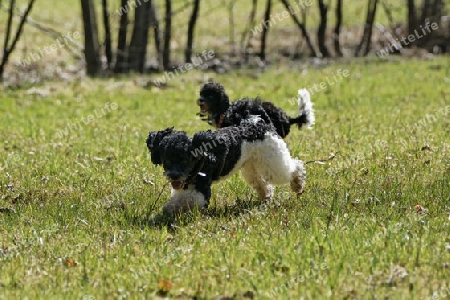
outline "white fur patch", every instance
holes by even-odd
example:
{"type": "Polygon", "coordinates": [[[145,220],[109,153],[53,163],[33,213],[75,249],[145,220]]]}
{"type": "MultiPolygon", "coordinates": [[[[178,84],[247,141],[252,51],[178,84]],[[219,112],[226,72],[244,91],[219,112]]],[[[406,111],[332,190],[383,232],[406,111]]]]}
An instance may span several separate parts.
{"type": "Polygon", "coordinates": [[[203,194],[193,189],[181,190],[176,190],[172,189],[171,195],[171,199],[163,206],[163,213],[167,215],[179,214],[191,211],[196,208],[201,209],[206,207],[207,203],[204,198],[203,194]]]}
{"type": "Polygon", "coordinates": [[[262,121],[262,118],[258,115],[250,115],[249,118],[243,119],[240,124],[241,125],[249,124],[254,125],[255,125],[262,121]]]}
{"type": "Polygon", "coordinates": [[[291,177],[290,176],[294,169],[294,165],[286,144],[278,135],[271,133],[266,133],[264,140],[251,143],[244,143],[242,150],[242,158],[250,163],[252,168],[255,170],[256,174],[269,183],[278,184],[284,184],[289,182],[291,177]]]}
{"type": "Polygon", "coordinates": [[[230,176],[242,168],[242,174],[247,183],[255,189],[259,197],[265,199],[270,199],[273,195],[273,188],[270,184],[276,184],[278,185],[290,183],[292,191],[296,193],[301,193],[305,184],[306,176],[306,171],[301,161],[291,157],[290,153],[284,140],[274,133],[266,133],[264,140],[253,142],[244,142],[242,146],[241,157],[234,168],[226,177],[230,176]]]}

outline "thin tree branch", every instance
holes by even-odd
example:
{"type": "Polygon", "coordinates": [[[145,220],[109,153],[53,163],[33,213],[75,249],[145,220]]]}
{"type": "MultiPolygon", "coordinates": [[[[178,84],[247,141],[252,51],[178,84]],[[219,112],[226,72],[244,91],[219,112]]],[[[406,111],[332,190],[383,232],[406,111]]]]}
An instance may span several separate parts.
{"type": "Polygon", "coordinates": [[[241,48],[241,52],[245,55],[243,56],[247,57],[247,49],[249,48],[250,38],[250,36],[247,41],[247,36],[249,36],[250,29],[254,27],[254,26],[258,0],[252,0],[252,9],[249,15],[249,20],[246,27],[242,33],[240,42],[241,48]]]}
{"type": "MultiPolygon", "coordinates": [[[[312,56],[317,57],[317,53],[313,45],[312,44],[311,40],[307,31],[306,28],[305,24],[300,22],[296,16],[296,15],[292,13],[290,14],[294,21],[300,29],[305,39],[310,50],[312,56]]],[[[291,7],[288,1],[289,0],[280,0],[288,11],[290,11],[291,7]]]]}
{"type": "Polygon", "coordinates": [[[343,56],[340,45],[340,30],[341,28],[343,15],[342,10],[343,0],[338,0],[336,10],[335,9],[336,22],[334,30],[334,34],[333,39],[334,37],[334,47],[336,55],[340,57],[343,56]]]}
{"type": "Polygon", "coordinates": [[[266,47],[267,35],[270,27],[271,7],[272,2],[271,0],[267,0],[266,9],[265,11],[263,31],[261,37],[260,53],[260,57],[262,61],[265,61],[266,55],[266,47]],[[268,24],[264,23],[268,21],[268,24]]]}
{"type": "Polygon", "coordinates": [[[188,26],[187,41],[187,43],[185,53],[185,62],[187,63],[191,63],[192,61],[192,52],[194,37],[194,33],[196,22],[197,22],[198,14],[200,7],[200,0],[195,0],[193,6],[192,14],[191,15],[188,26]]]}
{"type": "Polygon", "coordinates": [[[3,48],[5,52],[7,51],[10,37],[11,35],[11,28],[13,16],[13,12],[15,5],[15,0],[11,0],[8,12],[7,29],[6,28],[4,43],[3,48]]]}
{"type": "Polygon", "coordinates": [[[11,32],[11,27],[13,10],[15,1],[12,0],[10,4],[10,8],[9,12],[10,14],[8,18],[8,27],[7,32],[8,38],[5,38],[4,52],[0,66],[0,81],[3,81],[3,75],[5,66],[8,61],[10,55],[14,49],[22,33],[23,29],[26,19],[32,8],[35,0],[30,0],[26,9],[21,19],[15,35],[13,40],[10,46],[8,47],[9,40],[9,36],[11,32]]]}

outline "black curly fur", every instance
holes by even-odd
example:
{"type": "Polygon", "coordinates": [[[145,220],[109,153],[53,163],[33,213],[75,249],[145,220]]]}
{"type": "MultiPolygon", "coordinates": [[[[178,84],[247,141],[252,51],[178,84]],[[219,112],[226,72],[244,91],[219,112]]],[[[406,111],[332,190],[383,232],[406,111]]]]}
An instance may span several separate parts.
{"type": "Polygon", "coordinates": [[[173,126],[162,131],[154,132],[150,132],[148,137],[146,141],[147,146],[151,153],[151,157],[152,163],[157,164],[162,164],[162,161],[159,150],[159,145],[162,140],[165,136],[170,135],[173,131],[173,126]]]}
{"type": "Polygon", "coordinates": [[[164,175],[170,180],[184,180],[187,184],[182,187],[187,190],[189,185],[194,185],[195,189],[203,194],[208,203],[211,196],[211,184],[232,171],[241,156],[241,147],[244,142],[253,142],[263,140],[266,133],[275,131],[271,124],[259,121],[255,124],[244,124],[238,127],[227,127],[219,129],[215,131],[210,130],[196,133],[192,139],[183,131],[175,131],[171,128],[156,132],[150,132],[147,141],[147,147],[151,153],[152,163],[159,165],[163,165],[164,171],[164,175]]]}
{"type": "Polygon", "coordinates": [[[209,82],[202,87],[200,91],[200,96],[208,101],[209,109],[213,112],[221,114],[228,110],[230,104],[229,102],[229,98],[225,91],[224,87],[219,84],[213,82],[209,82]],[[220,101],[209,101],[209,99],[220,99],[220,101]]]}
{"type": "Polygon", "coordinates": [[[234,102],[230,103],[229,98],[225,91],[224,87],[220,84],[215,82],[209,82],[204,84],[200,91],[200,101],[204,101],[208,107],[208,111],[215,123],[220,127],[237,126],[241,124],[242,120],[247,119],[252,115],[260,116],[266,123],[272,123],[275,128],[277,133],[283,138],[287,136],[290,132],[290,127],[295,123],[300,129],[303,124],[307,123],[307,116],[303,115],[293,118],[289,117],[282,109],[277,107],[272,102],[264,102],[257,98],[253,99],[247,98],[240,99],[234,102]],[[224,115],[222,123],[220,120],[220,115],[224,115]]]}

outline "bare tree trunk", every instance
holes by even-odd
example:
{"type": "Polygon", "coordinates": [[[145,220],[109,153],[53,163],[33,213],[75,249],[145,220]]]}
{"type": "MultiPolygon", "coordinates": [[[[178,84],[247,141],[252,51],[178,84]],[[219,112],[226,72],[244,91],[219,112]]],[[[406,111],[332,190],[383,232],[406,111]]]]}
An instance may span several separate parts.
{"type": "Polygon", "coordinates": [[[160,21],[158,11],[154,0],[150,0],[150,21],[151,25],[149,26],[153,26],[154,30],[153,29],[154,35],[155,48],[157,55],[158,69],[163,71],[163,64],[162,66],[163,59],[162,54],[163,52],[161,48],[161,38],[160,21]]]}
{"type": "Polygon", "coordinates": [[[444,5],[442,1],[443,0],[435,0],[432,9],[432,15],[435,20],[439,20],[442,16],[444,5]]]}
{"type": "Polygon", "coordinates": [[[88,76],[95,76],[99,74],[101,70],[101,65],[99,49],[98,34],[97,23],[94,5],[93,0],[81,0],[81,1],[84,29],[85,51],[86,69],[88,76]]]}
{"type": "Polygon", "coordinates": [[[167,70],[170,66],[170,51],[171,33],[172,11],[171,0],[165,0],[166,9],[165,16],[165,29],[164,36],[163,57],[163,68],[167,70]]]}
{"type": "Polygon", "coordinates": [[[270,20],[271,4],[271,0],[267,0],[266,7],[263,24],[264,26],[261,38],[260,53],[260,57],[262,61],[265,61],[266,57],[266,46],[267,36],[270,26],[270,20]]]}
{"type": "Polygon", "coordinates": [[[104,41],[105,49],[105,54],[107,62],[107,70],[111,69],[112,63],[112,48],[111,35],[109,14],[107,4],[107,0],[102,0],[102,11],[103,19],[105,34],[105,43],[104,41]]]}
{"type": "Polygon", "coordinates": [[[379,0],[369,0],[369,1],[366,20],[364,30],[363,36],[360,43],[357,47],[355,51],[355,56],[359,56],[360,52],[362,51],[364,56],[365,56],[369,53],[371,45],[371,40],[374,20],[375,18],[378,1],[379,0]]]}
{"type": "Polygon", "coordinates": [[[407,0],[408,12],[408,34],[412,34],[417,27],[417,21],[416,8],[414,2],[414,0],[407,0]]]}
{"type": "Polygon", "coordinates": [[[243,32],[242,32],[240,44],[241,48],[241,52],[242,52],[246,60],[247,60],[247,53],[248,49],[250,46],[250,36],[247,40],[247,38],[249,35],[250,30],[254,27],[255,22],[254,22],[256,14],[257,8],[257,1],[259,0],[252,0],[252,9],[249,15],[249,20],[247,26],[243,32]]]}
{"type": "Polygon", "coordinates": [[[10,46],[8,46],[11,35],[11,28],[13,15],[13,11],[15,6],[15,0],[11,0],[10,5],[8,12],[8,16],[7,27],[5,34],[4,44],[3,49],[3,56],[0,65],[0,83],[3,79],[4,69],[9,59],[10,54],[13,52],[20,37],[23,31],[24,25],[27,18],[34,4],[35,0],[30,0],[24,13],[22,16],[15,35],[10,46]]]}
{"type": "Polygon", "coordinates": [[[335,10],[336,22],[334,30],[334,37],[333,35],[334,43],[334,48],[336,55],[336,56],[341,57],[343,56],[340,46],[340,27],[341,29],[343,15],[342,10],[343,0],[337,0],[337,5],[335,10]]]}
{"type": "Polygon", "coordinates": [[[421,21],[420,19],[420,24],[424,24],[427,18],[429,18],[432,14],[432,0],[423,0],[422,10],[421,21]]]}
{"type": "Polygon", "coordinates": [[[150,11],[151,7],[150,2],[145,2],[141,5],[136,7],[135,11],[135,15],[134,26],[132,36],[129,47],[128,56],[129,67],[131,71],[132,70],[138,71],[139,73],[143,73],[145,68],[148,38],[148,32],[150,15],[150,11]]]}
{"type": "MultiPolygon", "coordinates": [[[[123,10],[120,18],[118,39],[117,50],[116,61],[114,69],[114,73],[123,73],[128,71],[127,62],[127,48],[126,50],[127,42],[127,37],[128,15],[128,9],[124,12],[123,10]]],[[[127,0],[121,0],[121,7],[125,8],[128,5],[127,0]]]]}
{"type": "Polygon", "coordinates": [[[191,63],[192,61],[192,52],[194,37],[195,26],[197,21],[198,14],[200,6],[200,0],[195,0],[193,6],[193,8],[191,16],[189,21],[188,28],[187,44],[185,52],[185,62],[187,63],[191,63]]]}
{"type": "MultiPolygon", "coordinates": [[[[313,46],[305,25],[299,21],[295,14],[292,13],[290,14],[294,21],[297,25],[301,31],[303,35],[310,50],[312,56],[317,57],[317,53],[313,46]]],[[[288,1],[289,0],[280,0],[288,11],[290,11],[291,6],[290,5],[288,1]]]]}
{"type": "MultiPolygon", "coordinates": [[[[439,23],[444,9],[444,5],[442,0],[424,0],[423,3],[422,13],[420,26],[416,22],[416,31],[422,31],[422,26],[425,28],[430,26],[431,23],[435,22],[439,23]]],[[[422,47],[430,43],[436,36],[436,32],[432,31],[425,34],[414,44],[415,46],[422,47]]]]}
{"type": "Polygon", "coordinates": [[[318,42],[319,50],[321,53],[323,58],[324,57],[329,57],[330,55],[325,43],[326,39],[325,37],[326,33],[327,23],[327,16],[328,8],[326,4],[325,4],[323,0],[318,0],[318,1],[320,12],[321,19],[318,30],[318,42]]]}

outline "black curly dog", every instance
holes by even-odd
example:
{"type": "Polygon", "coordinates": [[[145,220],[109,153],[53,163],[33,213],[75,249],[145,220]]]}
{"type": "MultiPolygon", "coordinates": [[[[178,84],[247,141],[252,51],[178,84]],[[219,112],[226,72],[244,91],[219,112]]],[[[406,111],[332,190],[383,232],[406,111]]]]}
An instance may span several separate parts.
{"type": "Polygon", "coordinates": [[[200,98],[196,101],[200,108],[200,115],[212,125],[218,128],[233,126],[238,126],[244,119],[248,119],[252,116],[258,116],[268,124],[272,123],[278,133],[283,139],[289,134],[291,126],[295,124],[300,128],[304,125],[309,126],[313,125],[315,121],[314,111],[312,108],[313,103],[311,102],[309,93],[305,88],[298,91],[299,96],[298,103],[299,116],[295,118],[289,117],[282,109],[277,107],[272,102],[264,102],[257,98],[253,99],[245,98],[230,103],[229,98],[225,91],[224,87],[218,83],[212,82],[205,83],[200,91],[200,98]]]}
{"type": "Polygon", "coordinates": [[[171,183],[172,187],[171,198],[163,207],[163,211],[167,216],[189,211],[194,208],[204,208],[208,206],[211,195],[211,185],[230,176],[240,170],[247,183],[255,189],[259,197],[266,199],[271,199],[273,195],[273,188],[270,184],[281,184],[290,183],[291,189],[297,193],[302,193],[305,184],[306,172],[302,161],[291,157],[288,149],[285,143],[276,132],[272,124],[268,124],[258,117],[254,117],[237,126],[227,127],[212,131],[198,132],[191,139],[184,131],[176,131],[170,128],[160,131],[151,131],[146,142],[151,155],[151,159],[154,164],[163,166],[165,176],[171,183]]]}

